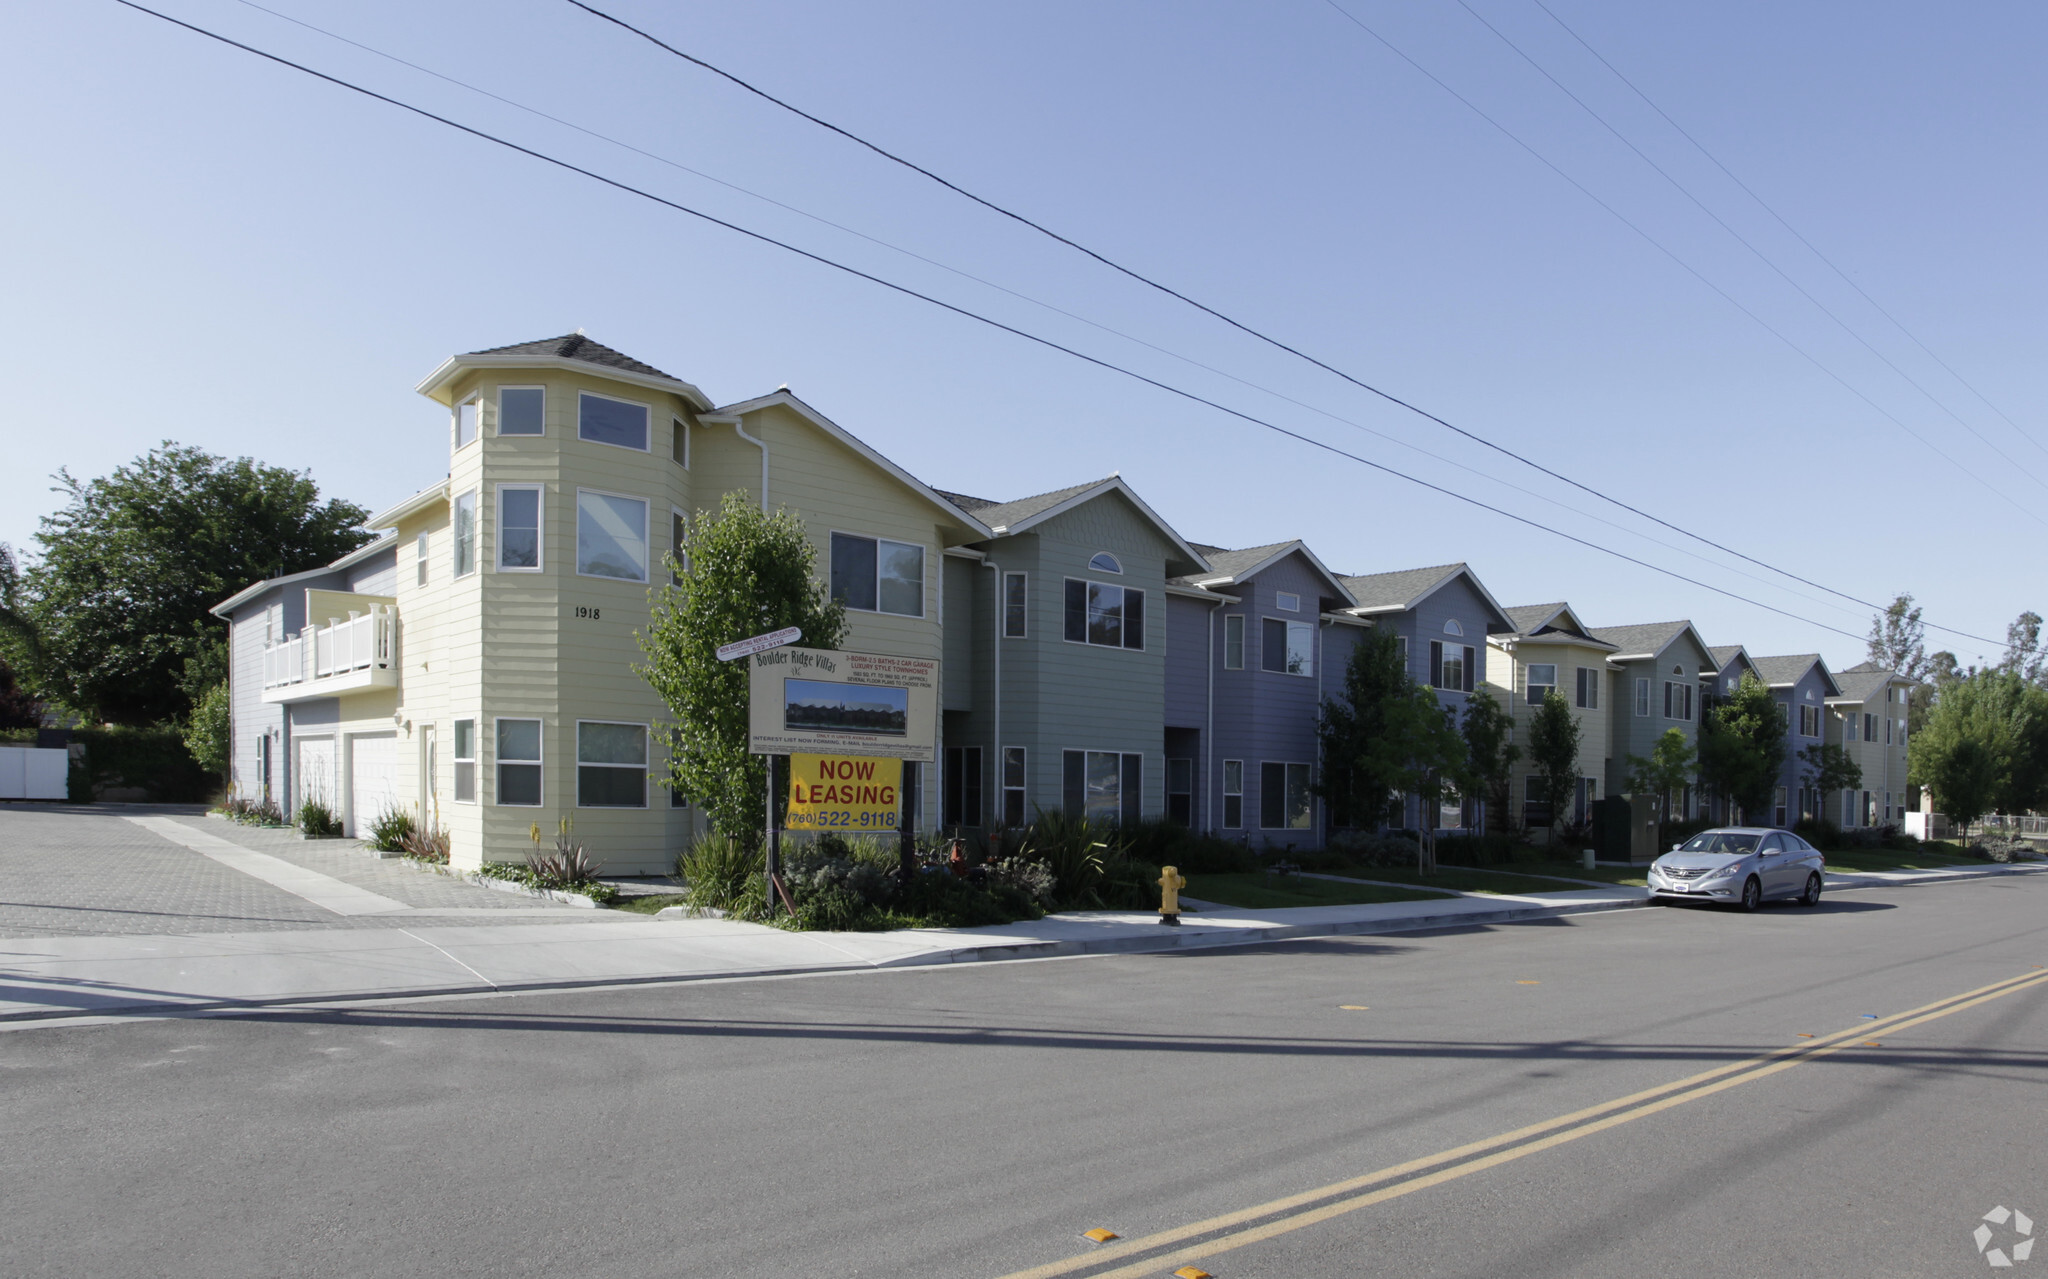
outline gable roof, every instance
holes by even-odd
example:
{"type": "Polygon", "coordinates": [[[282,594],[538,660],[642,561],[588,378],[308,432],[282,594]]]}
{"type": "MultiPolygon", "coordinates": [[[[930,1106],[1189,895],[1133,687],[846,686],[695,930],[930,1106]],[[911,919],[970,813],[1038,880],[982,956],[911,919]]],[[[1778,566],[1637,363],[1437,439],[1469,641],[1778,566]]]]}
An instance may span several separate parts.
{"type": "Polygon", "coordinates": [[[1628,660],[1659,655],[1681,637],[1689,634],[1702,652],[1711,655],[1711,651],[1688,620],[1681,620],[1594,629],[1590,632],[1596,637],[1614,644],[1618,650],[1614,660],[1628,660]]]}
{"type": "Polygon", "coordinates": [[[1835,681],[1840,692],[1829,699],[1861,703],[1867,701],[1879,691],[1896,682],[1909,682],[1895,671],[1872,662],[1865,662],[1838,674],[1835,681]]]}
{"type": "MultiPolygon", "coordinates": [[[[860,439],[784,388],[767,395],[721,407],[702,415],[700,422],[738,426],[742,415],[775,406],[785,407],[940,509],[979,539],[992,533],[987,525],[945,494],[933,489],[860,439]]],[[[769,477],[764,462],[764,481],[769,477]]]]}
{"type": "Polygon", "coordinates": [[[1340,577],[1339,582],[1360,602],[1352,611],[1357,614],[1406,612],[1461,576],[1468,581],[1502,626],[1513,626],[1511,619],[1464,562],[1434,566],[1376,574],[1340,577]]]}
{"type": "Polygon", "coordinates": [[[1797,683],[1811,668],[1818,666],[1830,695],[1840,695],[1840,687],[1820,655],[1816,653],[1758,657],[1753,660],[1760,679],[1773,688],[1788,687],[1797,683]]]}
{"type": "Polygon", "coordinates": [[[1323,579],[1332,594],[1349,607],[1357,602],[1340,580],[1300,539],[1251,548],[1229,549],[1196,543],[1191,545],[1208,561],[1210,572],[1171,579],[1176,583],[1204,588],[1220,587],[1241,583],[1293,554],[1300,554],[1323,579]]]}
{"type": "Polygon", "coordinates": [[[353,551],[349,552],[326,565],[256,582],[210,608],[210,614],[224,618],[234,609],[272,588],[282,587],[298,581],[329,574],[345,569],[395,545],[396,534],[385,533],[353,551]]]}
{"type": "Polygon", "coordinates": [[[469,369],[550,367],[574,369],[580,366],[600,368],[617,380],[678,394],[700,411],[711,409],[711,401],[695,386],[578,333],[526,342],[450,356],[416,387],[417,392],[432,398],[459,374],[469,369]]]}
{"type": "Polygon", "coordinates": [[[1613,650],[1615,646],[1611,642],[1594,637],[1584,626],[1565,602],[1534,605],[1514,606],[1504,610],[1513,629],[1499,638],[1526,641],[1530,640],[1567,641],[1589,647],[1613,650]]]}
{"type": "Polygon", "coordinates": [[[1197,572],[1206,572],[1210,566],[1208,560],[1136,494],[1118,474],[1099,480],[1011,501],[995,501],[947,491],[933,490],[952,504],[985,524],[994,536],[1015,536],[1082,504],[1113,492],[1123,495],[1182,555],[1182,562],[1197,572]]]}

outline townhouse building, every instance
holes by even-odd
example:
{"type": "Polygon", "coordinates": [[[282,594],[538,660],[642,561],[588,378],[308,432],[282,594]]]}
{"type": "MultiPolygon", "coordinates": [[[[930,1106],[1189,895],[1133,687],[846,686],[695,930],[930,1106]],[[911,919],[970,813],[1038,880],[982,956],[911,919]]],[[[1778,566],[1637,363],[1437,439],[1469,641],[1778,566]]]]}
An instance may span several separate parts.
{"type": "MultiPolygon", "coordinates": [[[[1715,666],[1711,674],[1703,676],[1700,706],[1700,721],[1703,727],[1715,707],[1732,697],[1745,674],[1757,675],[1755,663],[1742,645],[1711,647],[1709,651],[1715,666]]],[[[1708,792],[1701,796],[1700,815],[1725,824],[1734,824],[1743,818],[1732,796],[1708,792]]]]}
{"type": "MultiPolygon", "coordinates": [[[[1615,646],[1607,661],[1610,676],[1609,705],[1610,731],[1605,783],[1606,793],[1617,796],[1629,793],[1630,757],[1648,758],[1662,735],[1675,727],[1696,751],[1698,743],[1699,707],[1703,679],[1719,670],[1710,650],[1688,620],[1591,629],[1590,636],[1615,646]]],[[[1688,786],[1674,799],[1672,818],[1689,818],[1696,812],[1697,786],[1688,786]]]]}
{"type": "Polygon", "coordinates": [[[1861,788],[1840,793],[1838,812],[1829,812],[1844,829],[1869,828],[1902,823],[1912,804],[1909,794],[1907,735],[1909,700],[1913,681],[1877,663],[1865,661],[1834,676],[1838,691],[1825,700],[1834,724],[1831,732],[1862,771],[1861,788]]]}
{"type": "Polygon", "coordinates": [[[1785,713],[1787,729],[1785,757],[1769,823],[1783,828],[1823,816],[1824,796],[1811,782],[1811,767],[1800,758],[1803,751],[1823,744],[1828,739],[1828,699],[1840,696],[1842,691],[1819,654],[1757,656],[1755,669],[1785,713]]]}
{"type": "Polygon", "coordinates": [[[1609,659],[1618,651],[1613,642],[1595,637],[1566,602],[1507,607],[1511,629],[1488,636],[1486,683],[1510,713],[1514,723],[1514,740],[1523,746],[1522,771],[1511,780],[1510,799],[1523,826],[1536,831],[1548,830],[1554,821],[1584,822],[1606,790],[1612,727],[1609,659]],[[1540,777],[1527,767],[1532,723],[1552,692],[1567,700],[1580,734],[1576,784],[1568,813],[1553,813],[1544,796],[1540,777]]]}

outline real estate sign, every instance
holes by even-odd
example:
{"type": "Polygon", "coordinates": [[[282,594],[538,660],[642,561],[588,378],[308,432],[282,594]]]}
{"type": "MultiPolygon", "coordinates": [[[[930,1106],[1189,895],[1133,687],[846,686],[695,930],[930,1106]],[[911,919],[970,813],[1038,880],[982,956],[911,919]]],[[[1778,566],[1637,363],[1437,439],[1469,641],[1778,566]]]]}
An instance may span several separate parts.
{"type": "Polygon", "coordinates": [[[890,758],[901,761],[933,762],[936,752],[939,669],[938,660],[830,650],[783,647],[750,655],[750,751],[755,754],[801,754],[890,758]]]}
{"type": "Polygon", "coordinates": [[[784,827],[788,831],[833,832],[865,832],[894,831],[898,825],[902,763],[897,759],[848,756],[824,756],[800,753],[791,755],[790,795],[784,827]]]}

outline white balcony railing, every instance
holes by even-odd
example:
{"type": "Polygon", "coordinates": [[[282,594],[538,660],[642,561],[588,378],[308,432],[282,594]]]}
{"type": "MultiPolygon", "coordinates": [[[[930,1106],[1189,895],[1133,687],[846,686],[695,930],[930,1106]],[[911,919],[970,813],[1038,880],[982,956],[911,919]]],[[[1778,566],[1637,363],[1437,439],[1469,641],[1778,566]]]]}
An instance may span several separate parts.
{"type": "Polygon", "coordinates": [[[266,690],[342,677],[361,672],[396,671],[397,609],[391,605],[373,604],[365,614],[351,609],[347,619],[329,618],[326,625],[308,625],[299,635],[268,647],[264,654],[264,686],[266,690]]]}

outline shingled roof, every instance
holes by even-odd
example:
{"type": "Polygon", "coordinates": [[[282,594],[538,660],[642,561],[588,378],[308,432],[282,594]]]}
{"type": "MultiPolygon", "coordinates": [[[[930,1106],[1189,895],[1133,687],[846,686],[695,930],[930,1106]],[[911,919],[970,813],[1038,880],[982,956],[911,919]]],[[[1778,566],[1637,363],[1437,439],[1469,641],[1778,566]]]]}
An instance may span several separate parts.
{"type": "Polygon", "coordinates": [[[1027,520],[1107,482],[1102,479],[1024,498],[1007,501],[998,501],[940,490],[934,490],[966,512],[974,515],[992,528],[1001,529],[1027,520]]]}
{"type": "Polygon", "coordinates": [[[1467,566],[1463,562],[1451,564],[1359,576],[1344,576],[1339,579],[1358,601],[1359,609],[1406,609],[1411,607],[1430,591],[1467,566]]]}
{"type": "Polygon", "coordinates": [[[1820,655],[1815,653],[1757,657],[1753,659],[1760,678],[1769,686],[1782,687],[1794,684],[1815,664],[1821,664],[1825,673],[1825,665],[1820,655]]]}
{"type": "Polygon", "coordinates": [[[469,352],[470,355],[508,356],[530,355],[572,359],[623,371],[680,381],[667,373],[597,342],[580,333],[469,352]]]}
{"type": "Polygon", "coordinates": [[[1594,637],[1613,643],[1621,655],[1653,654],[1659,652],[1691,625],[1688,620],[1681,620],[1605,628],[1590,628],[1594,637]]]}
{"type": "Polygon", "coordinates": [[[1891,683],[1897,676],[1896,672],[1876,664],[1867,662],[1837,674],[1836,679],[1841,697],[1858,702],[1868,701],[1876,692],[1891,683]]]}

